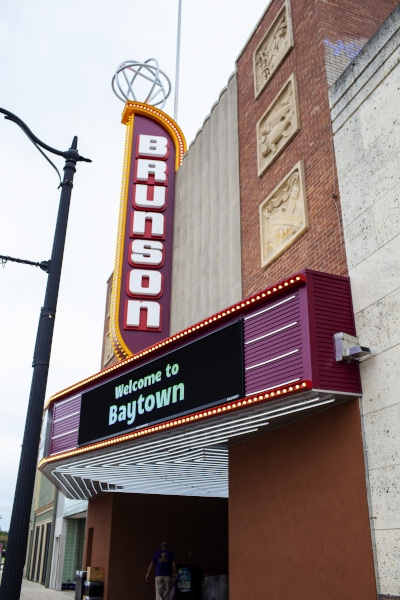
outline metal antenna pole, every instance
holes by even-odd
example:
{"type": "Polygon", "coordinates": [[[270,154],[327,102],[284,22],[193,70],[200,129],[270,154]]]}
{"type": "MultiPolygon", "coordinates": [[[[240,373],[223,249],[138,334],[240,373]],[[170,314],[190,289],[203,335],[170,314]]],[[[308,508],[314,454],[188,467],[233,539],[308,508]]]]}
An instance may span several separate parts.
{"type": "Polygon", "coordinates": [[[179,0],[178,13],[178,19],[177,42],[176,64],[175,83],[175,87],[174,110],[174,118],[175,122],[177,121],[178,105],[178,100],[179,78],[179,74],[180,52],[180,48],[181,26],[181,6],[182,0],[179,0]]]}
{"type": "Polygon", "coordinates": [[[43,411],[56,310],[70,203],[74,175],[77,161],[92,162],[80,156],[77,150],[77,137],[74,138],[70,149],[64,153],[48,147],[35,137],[21,120],[10,112],[0,109],[1,113],[21,127],[34,144],[42,147],[65,158],[64,174],[56,226],[44,303],[40,315],[33,361],[33,372],[23,441],[10,527],[5,564],[0,589],[0,600],[19,600],[26,553],[31,505],[37,465],[37,460],[43,411]]]}

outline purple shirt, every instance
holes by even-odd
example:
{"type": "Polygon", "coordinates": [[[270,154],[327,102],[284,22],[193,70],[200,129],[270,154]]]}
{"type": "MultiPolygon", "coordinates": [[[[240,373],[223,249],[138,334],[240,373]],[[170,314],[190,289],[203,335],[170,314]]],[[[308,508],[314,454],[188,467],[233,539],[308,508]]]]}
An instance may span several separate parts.
{"type": "Polygon", "coordinates": [[[172,563],[176,560],[173,552],[167,549],[163,550],[160,550],[155,553],[151,561],[156,564],[156,571],[155,576],[172,576],[172,563]]]}

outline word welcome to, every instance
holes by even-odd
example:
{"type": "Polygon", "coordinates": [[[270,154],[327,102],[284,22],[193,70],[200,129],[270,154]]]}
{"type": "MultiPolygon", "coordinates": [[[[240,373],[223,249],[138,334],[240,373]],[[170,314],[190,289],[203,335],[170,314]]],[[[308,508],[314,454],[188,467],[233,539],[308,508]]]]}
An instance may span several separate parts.
{"type": "MultiPolygon", "coordinates": [[[[154,384],[160,382],[162,375],[162,371],[156,371],[158,372],[147,375],[140,379],[134,381],[133,382],[131,378],[127,384],[122,384],[115,387],[115,399],[120,399],[123,395],[127,395],[143,388],[154,384]]],[[[179,364],[173,364],[172,366],[168,364],[165,368],[165,373],[168,378],[172,376],[177,374],[179,370],[179,364]]]]}

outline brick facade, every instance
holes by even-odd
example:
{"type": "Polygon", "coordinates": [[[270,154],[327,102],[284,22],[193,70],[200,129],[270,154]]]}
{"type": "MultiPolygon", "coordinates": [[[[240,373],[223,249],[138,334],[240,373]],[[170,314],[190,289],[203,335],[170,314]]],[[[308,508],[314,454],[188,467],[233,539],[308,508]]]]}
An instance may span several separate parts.
{"type": "Polygon", "coordinates": [[[368,39],[390,13],[397,4],[397,0],[369,0],[357,3],[349,0],[338,2],[331,0],[291,0],[291,8],[294,46],[259,97],[255,99],[253,79],[253,53],[283,4],[282,0],[274,0],[260,21],[248,43],[237,60],[241,203],[243,296],[247,296],[284,278],[288,274],[307,268],[343,275],[347,274],[346,258],[340,212],[340,202],[333,148],[328,97],[328,79],[347,66],[348,55],[352,56],[364,39],[368,39]],[[261,267],[259,221],[259,206],[299,160],[304,160],[309,229],[284,253],[264,269],[261,267]],[[257,174],[257,148],[256,125],[292,73],[296,73],[300,115],[300,130],[261,178],[257,174]],[[336,48],[331,49],[326,40],[336,48]]]}

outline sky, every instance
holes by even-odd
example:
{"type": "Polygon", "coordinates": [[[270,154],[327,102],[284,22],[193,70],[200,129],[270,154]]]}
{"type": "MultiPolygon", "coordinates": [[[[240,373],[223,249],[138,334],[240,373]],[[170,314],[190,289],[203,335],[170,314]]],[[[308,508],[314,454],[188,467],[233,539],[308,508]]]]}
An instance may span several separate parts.
{"type": "MultiPolygon", "coordinates": [[[[80,154],[93,160],[92,164],[78,163],[74,182],[55,325],[46,398],[98,371],[100,365],[107,279],[113,270],[120,194],[125,131],[121,116],[124,105],[112,92],[111,80],[117,66],[127,59],[142,61],[155,57],[175,88],[176,43],[178,0],[155,0],[151,2],[90,0],[2,0],[0,16],[0,106],[19,116],[40,140],[60,150],[67,150],[76,134],[80,154]]],[[[0,528],[8,531],[32,374],[32,360],[40,311],[44,298],[47,275],[35,267],[8,262],[0,271],[0,519],[0,528]]],[[[268,0],[193,1],[182,0],[182,27],[177,121],[190,145],[235,68],[235,61],[268,4],[268,0]]],[[[18,127],[0,116],[0,254],[39,262],[50,258],[59,199],[58,176],[18,127]]],[[[173,91],[163,110],[170,115],[174,114],[173,91]]],[[[61,172],[65,160],[52,157],[61,172]]]]}

